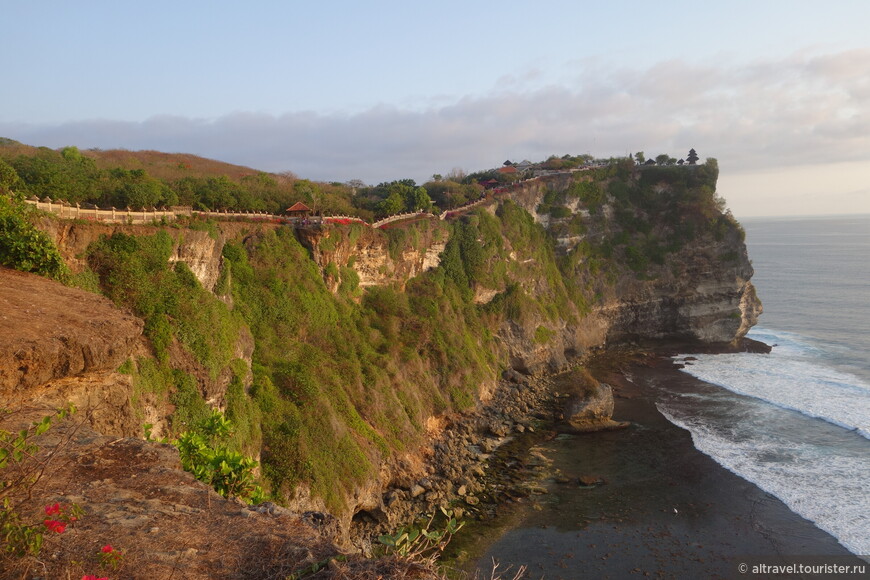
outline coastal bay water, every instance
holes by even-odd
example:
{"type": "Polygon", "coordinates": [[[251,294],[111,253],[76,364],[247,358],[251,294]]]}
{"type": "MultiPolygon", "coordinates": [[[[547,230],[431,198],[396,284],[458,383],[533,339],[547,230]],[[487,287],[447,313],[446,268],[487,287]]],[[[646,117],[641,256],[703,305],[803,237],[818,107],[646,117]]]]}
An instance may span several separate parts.
{"type": "Polygon", "coordinates": [[[690,430],[696,447],[730,470],[780,498],[796,512],[830,533],[854,554],[870,555],[870,331],[870,216],[745,221],[747,244],[756,269],[754,281],[766,308],[760,324],[748,336],[774,346],[770,354],[699,355],[687,363],[683,371],[717,388],[675,396],[660,404],[660,410],[676,424],[690,430]]]}
{"type": "Polygon", "coordinates": [[[615,419],[633,421],[631,429],[555,440],[542,446],[563,480],[589,474],[609,482],[593,489],[550,482],[549,493],[518,509],[517,523],[493,543],[477,564],[484,571],[493,558],[505,564],[528,565],[531,577],[578,578],[598,576],[629,577],[646,572],[668,577],[732,577],[740,559],[752,556],[815,555],[860,562],[854,555],[870,554],[870,341],[870,295],[870,217],[746,221],[747,245],[757,273],[753,279],[766,311],[751,337],[774,346],[771,354],[693,355],[681,371],[638,368],[619,387],[615,419]]]}

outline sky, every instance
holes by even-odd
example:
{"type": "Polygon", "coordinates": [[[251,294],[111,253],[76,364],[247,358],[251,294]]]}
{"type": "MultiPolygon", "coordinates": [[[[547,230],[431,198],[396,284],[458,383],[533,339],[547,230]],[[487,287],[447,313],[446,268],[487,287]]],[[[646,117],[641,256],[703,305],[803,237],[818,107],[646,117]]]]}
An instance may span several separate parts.
{"type": "Polygon", "coordinates": [[[3,66],[0,100],[0,136],[39,146],[183,152],[320,181],[362,180],[371,184],[410,177],[420,182],[458,168],[468,172],[499,166],[507,159],[540,161],[552,155],[623,156],[637,152],[685,157],[690,148],[720,163],[719,193],[738,217],[870,213],[870,3],[865,0],[660,1],[502,0],[445,0],[423,3],[393,0],[300,2],[296,1],[151,0],[145,4],[103,0],[0,0],[3,66]]]}

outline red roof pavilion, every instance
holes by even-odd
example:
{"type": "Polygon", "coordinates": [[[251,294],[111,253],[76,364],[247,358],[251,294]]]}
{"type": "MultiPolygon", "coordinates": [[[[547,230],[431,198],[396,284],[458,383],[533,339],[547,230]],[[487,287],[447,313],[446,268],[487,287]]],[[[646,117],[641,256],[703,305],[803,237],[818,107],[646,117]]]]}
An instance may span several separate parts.
{"type": "Polygon", "coordinates": [[[286,213],[292,217],[307,217],[311,213],[311,209],[301,202],[297,202],[292,206],[286,209],[286,213]]]}

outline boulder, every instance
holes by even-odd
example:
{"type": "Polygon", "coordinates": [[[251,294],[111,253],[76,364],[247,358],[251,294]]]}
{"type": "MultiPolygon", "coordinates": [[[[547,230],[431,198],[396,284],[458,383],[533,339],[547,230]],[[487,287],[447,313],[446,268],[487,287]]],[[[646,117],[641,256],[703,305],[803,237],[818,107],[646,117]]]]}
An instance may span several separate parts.
{"type": "Polygon", "coordinates": [[[579,432],[588,432],[620,428],[628,426],[628,422],[619,422],[612,420],[612,416],[614,408],[614,401],[611,387],[605,383],[596,383],[568,396],[564,404],[563,411],[564,418],[572,431],[579,432]]]}

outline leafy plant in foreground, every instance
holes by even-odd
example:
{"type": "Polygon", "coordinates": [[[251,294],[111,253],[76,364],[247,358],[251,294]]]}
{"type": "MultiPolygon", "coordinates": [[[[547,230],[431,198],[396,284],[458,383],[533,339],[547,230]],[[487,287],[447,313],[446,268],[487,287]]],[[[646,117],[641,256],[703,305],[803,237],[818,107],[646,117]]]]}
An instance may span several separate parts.
{"type": "Polygon", "coordinates": [[[445,518],[442,529],[431,529],[437,513],[433,513],[422,528],[401,528],[394,534],[382,535],[378,537],[379,543],[385,547],[388,553],[392,553],[402,558],[413,561],[434,561],[445,548],[454,534],[464,526],[464,522],[458,521],[454,516],[452,511],[441,507],[440,511],[445,518]]]}
{"type": "Polygon", "coordinates": [[[182,433],[173,443],[179,450],[183,468],[194,475],[197,479],[212,486],[221,495],[228,498],[237,497],[251,503],[258,503],[264,499],[264,495],[253,472],[259,466],[256,460],[229,449],[225,442],[231,434],[233,425],[220,411],[214,411],[211,416],[202,422],[193,430],[182,433]]]}

